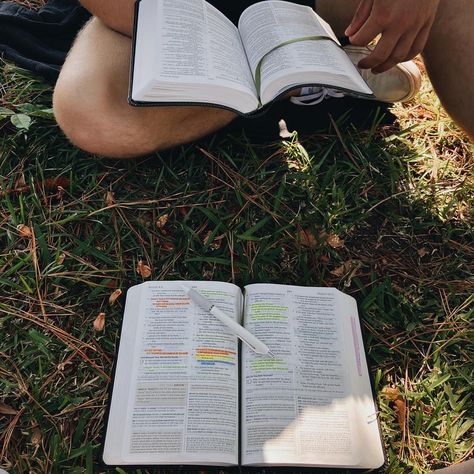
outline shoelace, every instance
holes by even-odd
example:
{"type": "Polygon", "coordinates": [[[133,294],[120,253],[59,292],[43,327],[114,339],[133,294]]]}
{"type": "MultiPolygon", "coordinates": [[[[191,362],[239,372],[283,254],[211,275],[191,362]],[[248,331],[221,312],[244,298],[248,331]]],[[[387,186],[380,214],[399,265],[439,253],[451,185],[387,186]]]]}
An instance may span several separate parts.
{"type": "Polygon", "coordinates": [[[332,97],[335,98],[340,98],[344,97],[344,93],[334,89],[323,87],[303,87],[299,96],[294,96],[290,98],[291,102],[297,105],[310,106],[315,105],[323,101],[324,99],[332,97]]]}

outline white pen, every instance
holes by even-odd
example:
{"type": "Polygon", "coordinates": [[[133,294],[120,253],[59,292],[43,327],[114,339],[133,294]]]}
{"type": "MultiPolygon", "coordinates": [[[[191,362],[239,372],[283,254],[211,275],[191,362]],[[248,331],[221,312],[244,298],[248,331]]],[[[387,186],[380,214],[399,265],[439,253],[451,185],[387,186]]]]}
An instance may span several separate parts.
{"type": "Polygon", "coordinates": [[[218,308],[196,290],[181,285],[184,290],[191,300],[200,307],[214,316],[225,325],[239,338],[251,348],[255,352],[258,354],[265,355],[275,358],[274,354],[270,350],[265,344],[243,327],[218,308]]]}

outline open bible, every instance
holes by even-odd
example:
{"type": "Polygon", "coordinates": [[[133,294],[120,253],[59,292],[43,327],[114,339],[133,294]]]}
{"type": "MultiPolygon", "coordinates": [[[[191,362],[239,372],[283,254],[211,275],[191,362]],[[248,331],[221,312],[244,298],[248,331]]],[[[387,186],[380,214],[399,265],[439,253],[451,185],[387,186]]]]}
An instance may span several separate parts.
{"type": "Polygon", "coordinates": [[[220,465],[326,467],[375,469],[384,464],[384,454],[365,356],[355,299],[333,288],[316,288],[269,284],[248,284],[243,293],[236,285],[220,282],[146,282],[128,290],[103,452],[104,462],[109,465],[220,465]],[[240,322],[270,348],[273,357],[258,355],[244,344],[240,346],[235,335],[211,314],[193,303],[183,289],[182,285],[194,289],[235,320],[240,322]]]}
{"type": "Polygon", "coordinates": [[[134,105],[212,105],[229,109],[243,115],[252,113],[293,90],[306,86],[325,86],[357,97],[374,98],[371,90],[342,48],[330,27],[309,7],[282,1],[263,1],[252,5],[242,13],[237,27],[216,8],[203,0],[139,0],[136,6],[129,102],[134,105]]]}

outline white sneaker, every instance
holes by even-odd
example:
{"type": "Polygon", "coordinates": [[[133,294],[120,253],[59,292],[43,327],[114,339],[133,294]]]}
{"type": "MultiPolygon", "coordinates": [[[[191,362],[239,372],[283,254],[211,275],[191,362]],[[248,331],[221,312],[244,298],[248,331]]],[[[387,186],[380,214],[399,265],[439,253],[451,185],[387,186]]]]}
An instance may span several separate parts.
{"type": "MultiPolygon", "coordinates": [[[[374,74],[368,69],[358,69],[362,76],[366,81],[374,93],[376,100],[389,103],[410,101],[417,93],[421,86],[421,72],[413,61],[408,61],[400,63],[387,71],[379,74],[374,74]]],[[[358,62],[367,56],[372,52],[371,48],[349,45],[343,48],[355,66],[357,66],[358,62]]]]}

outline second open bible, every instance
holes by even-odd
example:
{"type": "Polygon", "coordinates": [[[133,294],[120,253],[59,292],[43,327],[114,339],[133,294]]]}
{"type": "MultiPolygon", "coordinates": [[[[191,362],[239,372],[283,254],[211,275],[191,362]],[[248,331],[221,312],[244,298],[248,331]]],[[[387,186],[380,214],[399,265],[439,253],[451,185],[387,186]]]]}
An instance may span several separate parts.
{"type": "Polygon", "coordinates": [[[128,291],[104,450],[104,462],[113,465],[164,465],[168,464],[223,465],[319,466],[353,468],[379,468],[384,462],[382,444],[363,346],[355,300],[334,288],[315,288],[268,284],[247,285],[243,293],[236,285],[220,282],[146,282],[128,291]],[[195,289],[235,320],[240,322],[270,348],[275,358],[256,354],[245,345],[240,347],[234,334],[213,316],[195,305],[183,291],[182,284],[195,289]]]}

